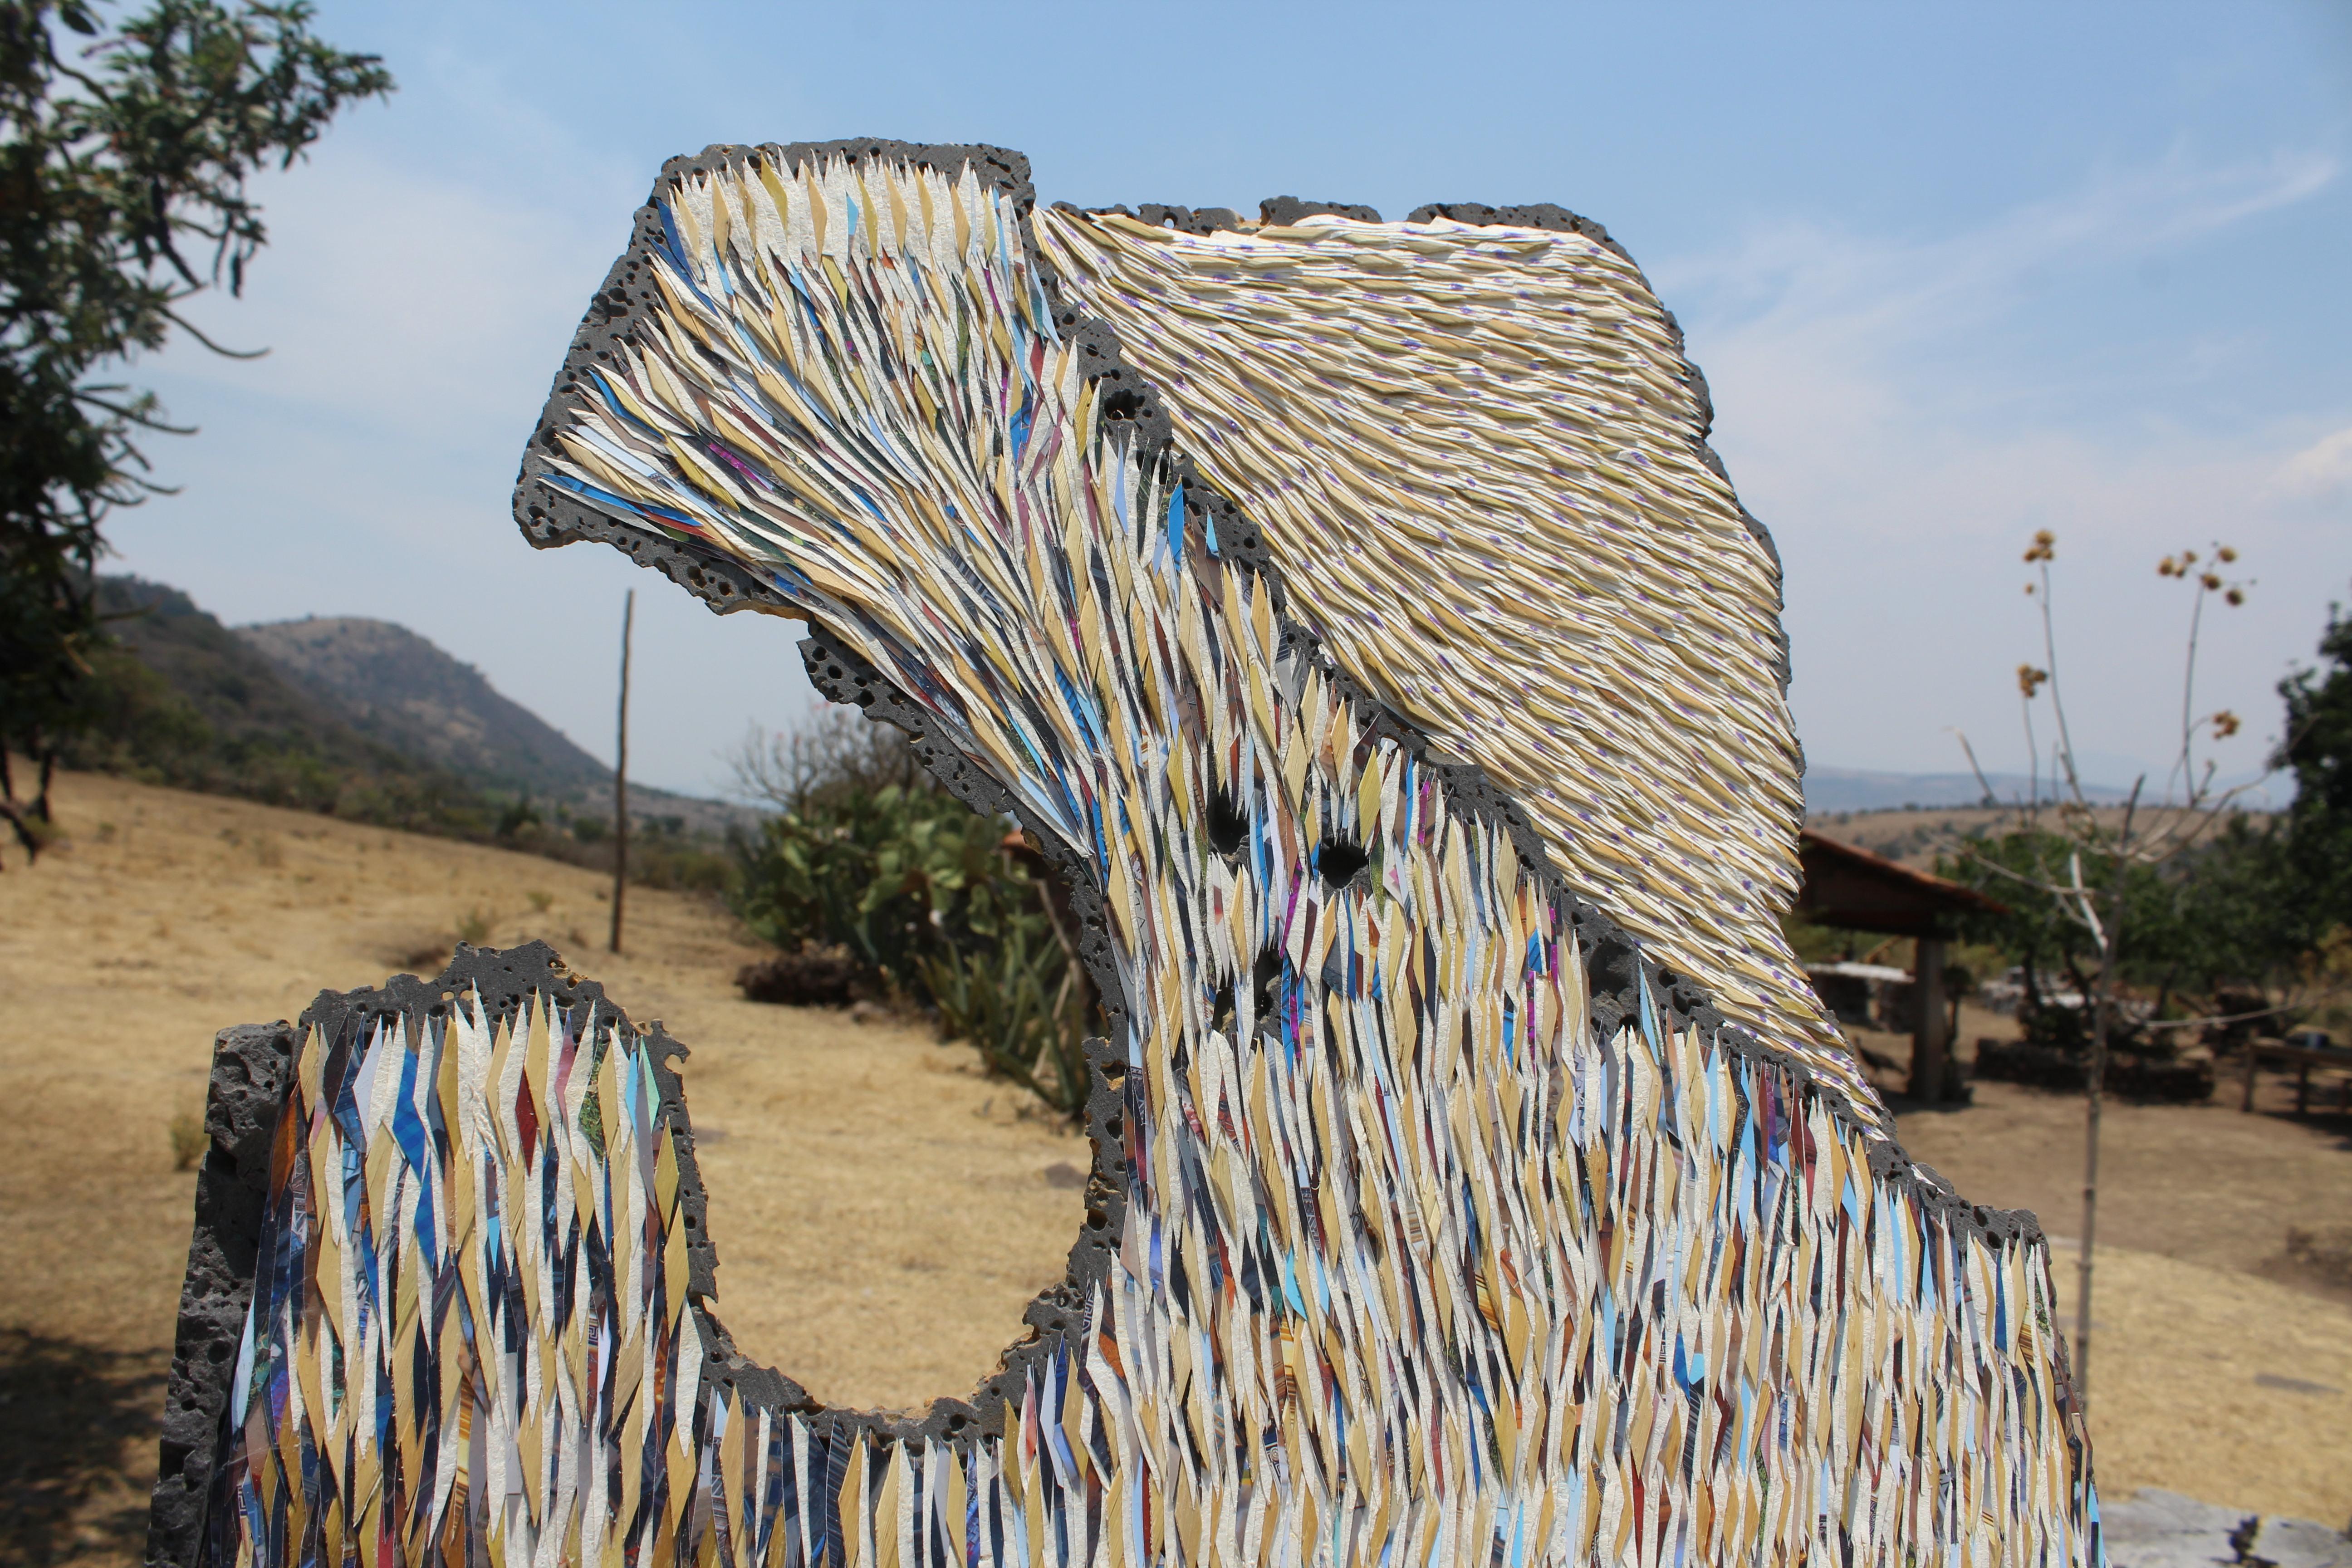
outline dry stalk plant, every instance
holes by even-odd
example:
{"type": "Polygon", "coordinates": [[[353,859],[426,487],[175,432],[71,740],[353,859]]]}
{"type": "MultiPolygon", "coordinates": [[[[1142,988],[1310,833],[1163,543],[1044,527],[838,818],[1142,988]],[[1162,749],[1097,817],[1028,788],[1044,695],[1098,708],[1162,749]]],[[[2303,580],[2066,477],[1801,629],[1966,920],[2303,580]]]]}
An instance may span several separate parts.
{"type": "Polygon", "coordinates": [[[818,797],[842,792],[868,793],[894,784],[904,789],[929,788],[930,781],[901,731],[837,709],[827,709],[802,727],[773,734],[754,724],[737,746],[723,757],[735,779],[737,798],[763,804],[788,814],[802,811],[818,797]]]}
{"type": "MultiPolygon", "coordinates": [[[[2043,645],[2042,664],[2021,663],[2016,675],[2029,763],[2028,795],[2011,802],[2011,816],[1998,823],[2031,847],[2023,869],[1987,855],[1982,847],[1990,835],[1949,840],[1946,851],[2011,885],[2039,894],[2087,937],[2095,963],[2084,1004],[2090,1017],[2086,1089],[2084,1209],[2080,1241],[2074,1369],[2078,1394],[2087,1405],[2101,1120],[2111,1031],[2119,997],[2118,957],[2124,942],[2125,881],[2135,867],[2161,870],[2204,844],[2257,780],[2218,788],[2215,760],[2196,754],[2200,733],[2219,742],[2238,733],[2242,721],[2228,708],[2198,713],[2196,682],[2204,610],[2212,597],[2233,608],[2242,605],[2252,582],[2224,577],[2239,558],[2234,548],[2215,542],[2209,560],[2188,549],[2158,563],[2158,574],[2189,585],[2192,598],[2183,670],[2179,748],[2154,810],[2145,809],[2146,774],[2135,780],[2120,811],[2103,819],[2082,782],[2059,675],[2052,573],[2056,536],[2038,530],[2021,559],[2037,573],[2024,591],[2038,601],[2043,645]],[[2045,783],[2033,706],[2046,687],[2054,731],[2045,783]]],[[[1956,732],[1988,805],[2001,805],[1965,733],[1956,732]]]]}

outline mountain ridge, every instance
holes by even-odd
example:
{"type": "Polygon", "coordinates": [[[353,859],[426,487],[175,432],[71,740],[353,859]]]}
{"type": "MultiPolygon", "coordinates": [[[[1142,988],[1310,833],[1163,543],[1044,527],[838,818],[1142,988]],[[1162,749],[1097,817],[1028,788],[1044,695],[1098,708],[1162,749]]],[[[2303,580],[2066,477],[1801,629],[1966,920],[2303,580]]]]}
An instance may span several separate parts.
{"type": "Polygon", "coordinates": [[[405,752],[490,785],[567,798],[612,785],[613,770],[528,709],[499,693],[479,670],[398,624],[369,617],[310,617],[235,627],[233,633],[299,685],[334,705],[352,726],[405,752]]]}
{"type": "MultiPolygon", "coordinates": [[[[1809,764],[1802,781],[1807,816],[1844,811],[1874,811],[1976,806],[1982,805],[1989,784],[1999,805],[2027,797],[2035,784],[2026,774],[1990,773],[1982,782],[1971,773],[1909,773],[1809,764]]],[[[2084,784],[2084,795],[2093,804],[2121,804],[2129,791],[2102,784],[2084,784]]],[[[2039,792],[2045,801],[2052,794],[2053,783],[2046,775],[2039,783],[2039,792]]]]}
{"type": "MultiPolygon", "coordinates": [[[[429,830],[483,831],[500,819],[531,820],[546,806],[557,821],[611,820],[613,770],[528,709],[499,693],[481,672],[399,624],[368,617],[310,617],[228,628],[180,589],[125,574],[98,579],[99,602],[114,640],[98,652],[93,726],[68,748],[68,763],[279,804],[354,810],[429,830]]],[[[631,783],[631,817],[656,829],[719,837],[757,818],[749,808],[631,783]]]]}
{"type": "MultiPolygon", "coordinates": [[[[610,814],[614,770],[526,707],[499,693],[481,671],[398,623],[371,617],[314,616],[237,626],[233,633],[299,687],[331,705],[359,733],[491,791],[569,808],[575,815],[610,814]]],[[[632,817],[677,818],[681,829],[721,835],[757,817],[748,808],[630,782],[632,817]]]]}
{"type": "Polygon", "coordinates": [[[488,830],[496,810],[469,782],[358,730],[175,588],[129,576],[109,576],[97,582],[96,605],[112,637],[92,652],[86,725],[62,749],[67,765],[398,826],[462,834],[488,830]]]}

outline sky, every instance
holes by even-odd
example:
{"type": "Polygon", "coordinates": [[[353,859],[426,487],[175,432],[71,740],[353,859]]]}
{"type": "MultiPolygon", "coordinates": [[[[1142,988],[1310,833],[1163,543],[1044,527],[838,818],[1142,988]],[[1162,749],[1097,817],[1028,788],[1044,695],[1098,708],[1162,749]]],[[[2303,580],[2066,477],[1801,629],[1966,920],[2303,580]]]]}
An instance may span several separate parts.
{"type": "Polygon", "coordinates": [[[1029,5],[329,4],[316,29],[337,46],[382,54],[401,90],[346,113],[304,163],[257,181],[272,237],[239,299],[205,298],[188,313],[217,341],[272,350],[259,362],[221,360],[182,340],[133,369],[199,437],[150,443],[159,477],[181,490],[114,519],[115,567],[175,584],[232,625],[316,614],[383,616],[414,627],[608,760],[622,594],[638,586],[631,774],[690,794],[726,789],[724,754],[747,731],[803,723],[814,709],[788,622],[720,617],[606,547],[530,551],[509,513],[520,450],[581,315],[665,158],[709,144],[866,136],[1003,144],[1029,154],[1042,201],[1235,206],[1276,195],[1372,205],[1392,218],[1428,200],[1555,201],[1607,225],[1679,318],[1715,395],[1715,447],[1783,557],[1797,729],[1815,766],[1955,772],[1964,731],[1991,769],[2024,767],[2015,667],[2047,662],[2021,554],[2036,529],[2054,531],[2059,671],[2078,749],[2095,778],[2160,777],[2179,748],[2189,596],[2154,568],[2166,553],[2229,542],[2249,598],[2203,628],[2195,708],[2236,710],[2245,728],[2210,752],[2225,776],[2258,772],[2280,726],[2275,681],[2313,653],[2334,602],[2352,594],[2352,3],[2048,5],[1029,5]]]}

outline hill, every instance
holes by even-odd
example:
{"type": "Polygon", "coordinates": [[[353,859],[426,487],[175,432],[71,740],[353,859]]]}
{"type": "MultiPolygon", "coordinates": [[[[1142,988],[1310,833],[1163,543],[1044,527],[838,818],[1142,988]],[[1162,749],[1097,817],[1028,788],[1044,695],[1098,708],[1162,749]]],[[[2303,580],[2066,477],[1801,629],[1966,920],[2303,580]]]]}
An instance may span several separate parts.
{"type": "MultiPolygon", "coordinates": [[[[1997,835],[2017,826],[2018,816],[2010,810],[1969,805],[1895,810],[1825,812],[1808,816],[1806,826],[1829,837],[1925,870],[1934,870],[1939,858],[1951,857],[1960,840],[1979,833],[1997,835]]],[[[2137,832],[2154,832],[2182,819],[2179,809],[2143,805],[2136,815],[2137,832]]],[[[2121,806],[2101,805],[2094,813],[2105,830],[2119,833],[2124,814],[2121,806]]],[[[2266,813],[2250,808],[2245,814],[2257,826],[2266,818],[2266,813]]]]}
{"type": "Polygon", "coordinates": [[[109,577],[98,584],[97,604],[114,641],[93,658],[92,725],[65,749],[67,765],[421,831],[480,836],[491,830],[496,807],[465,780],[354,728],[326,700],[293,682],[268,658],[175,589],[131,577],[109,577]]]}
{"type": "MultiPolygon", "coordinates": [[[[1802,781],[1807,815],[1837,812],[1869,812],[1979,805],[1984,796],[1984,786],[1972,773],[1948,773],[1915,774],[1809,764],[1802,781]]],[[[2006,802],[2028,795],[2033,784],[2024,775],[1996,773],[1987,779],[1999,801],[2006,802]]],[[[2126,797],[2127,790],[2088,784],[2084,793],[2093,803],[2119,803],[2126,797]]],[[[2046,776],[2039,785],[2044,798],[2053,787],[2046,776]]]]}
{"type": "MultiPolygon", "coordinates": [[[[359,732],[408,758],[465,779],[496,797],[538,803],[564,816],[609,817],[613,770],[530,710],[499,692],[483,674],[406,627],[373,618],[315,617],[236,627],[233,635],[359,732]]],[[[632,815],[675,833],[719,836],[757,817],[743,808],[631,782],[632,815]]]]}
{"type": "Polygon", "coordinates": [[[403,626],[374,619],[312,617],[236,628],[234,635],[299,686],[329,704],[356,730],[407,755],[492,787],[569,799],[593,789],[610,789],[612,770],[532,712],[498,692],[481,673],[403,626]]]}
{"type": "MultiPolygon", "coordinates": [[[[98,604],[114,641],[93,658],[92,724],[63,749],[65,765],[444,837],[500,842],[577,865],[610,868],[611,772],[430,642],[390,623],[310,621],[234,632],[173,587],[118,575],[99,581],[98,604]]],[[[631,879],[657,886],[718,887],[728,873],[717,839],[741,808],[633,787],[631,879]]]]}

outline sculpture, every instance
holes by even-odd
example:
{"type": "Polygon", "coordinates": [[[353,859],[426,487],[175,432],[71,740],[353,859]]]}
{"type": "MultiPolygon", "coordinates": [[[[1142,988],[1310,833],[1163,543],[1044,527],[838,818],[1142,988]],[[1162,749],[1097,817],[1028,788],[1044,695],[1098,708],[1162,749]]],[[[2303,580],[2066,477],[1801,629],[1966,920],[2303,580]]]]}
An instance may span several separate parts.
{"type": "MultiPolygon", "coordinates": [[[[1789,962],[1770,921],[1793,868],[1794,752],[1778,689],[1777,565],[1705,449],[1706,395],[1640,275],[1594,226],[1553,209],[1428,208],[1402,225],[1285,201],[1252,226],[1228,213],[1037,211],[1016,153],[863,142],[710,152],[670,163],[582,329],[523,464],[516,514],[535,543],[605,539],[713,603],[808,619],[803,654],[820,689],[907,728],[949,788],[1035,833],[1072,887],[1108,1020],[1087,1121],[1097,1151],[1069,1272],[974,1394],[912,1417],[828,1410],[738,1352],[717,1319],[683,1114],[662,1051],[544,952],[465,953],[438,984],[323,1002],[281,1046],[288,1082],[258,1232],[271,1261],[236,1341],[216,1460],[184,1463],[173,1562],[331,1558],[801,1563],[1390,1563],[2097,1561],[2096,1501],[2033,1221],[1970,1206],[1911,1163],[1789,962]]],[[[219,1341],[183,1334],[190,1391],[219,1341]]]]}

